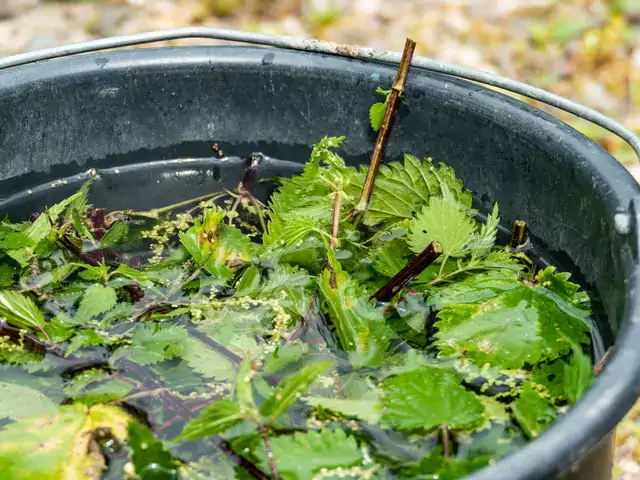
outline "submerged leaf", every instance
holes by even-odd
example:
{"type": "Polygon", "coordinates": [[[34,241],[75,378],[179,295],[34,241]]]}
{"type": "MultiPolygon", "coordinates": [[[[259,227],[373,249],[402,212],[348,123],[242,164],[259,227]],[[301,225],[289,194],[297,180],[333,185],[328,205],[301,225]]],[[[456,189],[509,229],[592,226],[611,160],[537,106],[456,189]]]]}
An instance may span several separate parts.
{"type": "Polygon", "coordinates": [[[534,438],[538,435],[556,419],[556,410],[544,399],[540,395],[531,385],[528,381],[525,383],[518,399],[513,403],[512,408],[513,413],[516,420],[528,437],[534,438]]]}
{"type": "Polygon", "coordinates": [[[198,418],[193,420],[185,426],[182,432],[177,438],[178,441],[191,441],[221,433],[242,422],[244,417],[238,404],[228,399],[223,399],[215,402],[205,408],[198,418]]]}
{"type": "Polygon", "coordinates": [[[156,440],[152,432],[146,427],[134,420],[131,420],[128,426],[128,442],[132,452],[131,458],[133,462],[136,474],[141,480],[177,480],[180,478],[178,470],[178,464],[173,458],[169,451],[166,449],[161,441],[156,440]]]}
{"type": "Polygon", "coordinates": [[[312,397],[307,397],[304,401],[308,404],[315,407],[321,407],[325,409],[331,410],[347,417],[355,417],[373,424],[379,423],[381,412],[379,409],[377,400],[373,399],[346,399],[334,398],[312,397]]]}
{"type": "Polygon", "coordinates": [[[88,408],[83,405],[69,405],[61,407],[56,413],[26,418],[5,427],[0,433],[0,468],[4,477],[19,480],[51,480],[85,478],[99,478],[104,468],[104,456],[93,454],[100,449],[93,437],[93,432],[101,429],[109,431],[118,441],[123,442],[127,439],[127,427],[130,417],[115,407],[99,406],[88,408]]]}
{"type": "Polygon", "coordinates": [[[12,383],[0,382],[0,418],[18,419],[53,412],[58,408],[56,404],[41,392],[31,388],[12,383]]]}
{"type": "Polygon", "coordinates": [[[447,370],[427,366],[387,378],[382,385],[382,393],[381,402],[383,407],[382,420],[387,423],[401,430],[429,431],[445,424],[455,429],[462,429],[471,427],[481,421],[484,409],[482,404],[475,395],[460,385],[461,379],[454,373],[447,370]]]}
{"type": "MultiPolygon", "coordinates": [[[[347,469],[352,466],[360,464],[363,459],[362,453],[355,439],[346,435],[343,430],[333,430],[325,429],[318,432],[312,431],[304,433],[296,433],[291,436],[281,436],[275,437],[270,440],[277,471],[285,478],[300,480],[311,480],[322,469],[332,469],[340,467],[347,469]]],[[[267,455],[262,454],[262,463],[265,468],[269,465],[267,455]]]]}
{"type": "Polygon", "coordinates": [[[278,384],[273,394],[264,402],[260,408],[261,415],[274,419],[285,413],[297,400],[299,395],[305,393],[314,381],[334,364],[330,362],[318,362],[304,367],[298,372],[287,377],[278,384]]]}
{"type": "Polygon", "coordinates": [[[180,356],[184,350],[188,334],[185,328],[179,325],[152,324],[136,325],[132,338],[133,345],[132,358],[135,362],[141,365],[147,365],[171,359],[180,356]]]}
{"type": "Polygon", "coordinates": [[[74,317],[74,321],[78,323],[86,323],[97,316],[110,310],[117,304],[117,296],[115,290],[110,287],[105,287],[97,282],[91,286],[84,292],[77,311],[74,317]]]}

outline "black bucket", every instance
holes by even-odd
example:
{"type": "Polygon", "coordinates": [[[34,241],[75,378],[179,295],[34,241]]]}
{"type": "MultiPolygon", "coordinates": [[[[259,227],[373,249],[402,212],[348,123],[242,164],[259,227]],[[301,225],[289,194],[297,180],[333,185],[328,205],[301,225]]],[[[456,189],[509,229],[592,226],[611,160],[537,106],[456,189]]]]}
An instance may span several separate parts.
{"type": "MultiPolygon", "coordinates": [[[[243,157],[256,150],[280,159],[304,163],[313,144],[325,135],[346,135],[341,153],[353,164],[367,162],[375,139],[368,120],[368,109],[378,99],[374,88],[392,84],[396,66],[330,55],[249,47],[186,47],[116,51],[34,63],[0,72],[0,213],[20,197],[21,216],[31,213],[30,188],[48,202],[59,200],[77,187],[88,169],[96,169],[103,177],[99,202],[110,208],[155,206],[210,191],[212,179],[224,181],[227,172],[211,148],[216,142],[227,155],[243,157]],[[169,179],[180,176],[190,191],[172,189],[169,179]]],[[[613,430],[640,393],[640,298],[636,294],[638,279],[638,185],[622,166],[602,148],[562,122],[523,103],[473,83],[413,68],[387,151],[387,159],[398,159],[405,151],[452,165],[482,209],[498,201],[505,225],[516,219],[527,220],[532,234],[583,283],[597,291],[603,324],[599,326],[614,352],[592,389],[561,419],[527,446],[469,477],[475,480],[563,478],[610,479],[613,454],[613,430]]]]}

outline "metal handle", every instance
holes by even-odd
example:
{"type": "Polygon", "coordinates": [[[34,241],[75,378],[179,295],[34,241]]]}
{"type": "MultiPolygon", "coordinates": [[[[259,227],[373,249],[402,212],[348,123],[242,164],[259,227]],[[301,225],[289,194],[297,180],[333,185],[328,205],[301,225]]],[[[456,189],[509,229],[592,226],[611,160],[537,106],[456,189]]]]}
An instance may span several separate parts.
{"type": "MultiPolygon", "coordinates": [[[[103,39],[42,50],[13,56],[0,60],[0,70],[27,64],[84,53],[178,39],[195,38],[225,40],[295,50],[344,56],[356,59],[396,64],[400,62],[402,54],[373,48],[352,46],[317,40],[206,27],[186,27],[103,39]]],[[[640,138],[631,130],[614,120],[595,110],[530,85],[489,73],[462,67],[424,57],[414,56],[412,63],[413,67],[478,82],[522,95],[567,112],[596,124],[621,138],[631,146],[640,160],[640,138]]]]}

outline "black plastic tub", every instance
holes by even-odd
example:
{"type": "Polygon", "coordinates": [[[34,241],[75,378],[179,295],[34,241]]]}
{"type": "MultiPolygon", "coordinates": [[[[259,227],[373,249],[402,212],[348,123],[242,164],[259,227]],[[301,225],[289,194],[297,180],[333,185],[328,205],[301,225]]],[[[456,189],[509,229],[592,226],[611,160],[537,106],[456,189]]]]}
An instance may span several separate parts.
{"type": "MultiPolygon", "coordinates": [[[[109,207],[165,204],[186,192],[175,191],[156,168],[158,161],[191,158],[168,164],[172,175],[190,176],[190,194],[207,189],[207,180],[220,177],[220,163],[210,148],[217,142],[225,154],[243,157],[256,150],[276,158],[304,163],[312,145],[325,135],[346,135],[341,153],[354,164],[367,162],[375,138],[368,121],[368,107],[378,99],[374,88],[392,83],[396,67],[334,56],[249,47],[188,47],[132,50],[94,54],[33,64],[0,72],[0,214],[20,198],[20,215],[31,214],[30,188],[41,193],[46,201],[55,201],[79,186],[85,172],[93,168],[102,174],[109,207]]],[[[612,432],[640,394],[640,298],[638,294],[638,184],[614,158],[586,137],[552,117],[511,98],[466,81],[413,69],[387,151],[387,158],[397,158],[404,152],[428,156],[453,166],[482,209],[498,201],[505,225],[519,218],[527,221],[533,235],[599,297],[602,336],[614,352],[592,389],[569,413],[523,449],[472,475],[473,480],[563,478],[610,479],[613,451],[612,432]]]]}

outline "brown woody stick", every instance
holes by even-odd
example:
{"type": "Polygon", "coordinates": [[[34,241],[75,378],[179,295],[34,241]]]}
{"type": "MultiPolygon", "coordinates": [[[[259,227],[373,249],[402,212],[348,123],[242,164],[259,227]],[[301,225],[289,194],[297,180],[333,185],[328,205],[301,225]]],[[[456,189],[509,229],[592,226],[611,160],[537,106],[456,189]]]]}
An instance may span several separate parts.
{"type": "Polygon", "coordinates": [[[384,154],[398,107],[400,98],[404,92],[408,75],[410,65],[415,50],[416,44],[413,40],[407,39],[405,45],[400,65],[389,98],[382,123],[371,158],[370,164],[359,201],[348,217],[356,224],[360,222],[369,205],[376,177],[380,166],[383,160],[384,154]]]}
{"type": "Polygon", "coordinates": [[[375,299],[379,302],[388,302],[411,281],[436,260],[442,253],[442,248],[438,242],[433,241],[417,256],[412,259],[407,266],[400,271],[384,286],[379,289],[371,298],[375,299]]]}
{"type": "Polygon", "coordinates": [[[514,223],[512,236],[510,242],[510,247],[516,248],[524,244],[525,240],[525,236],[527,225],[526,221],[520,220],[516,220],[514,223]]]}

